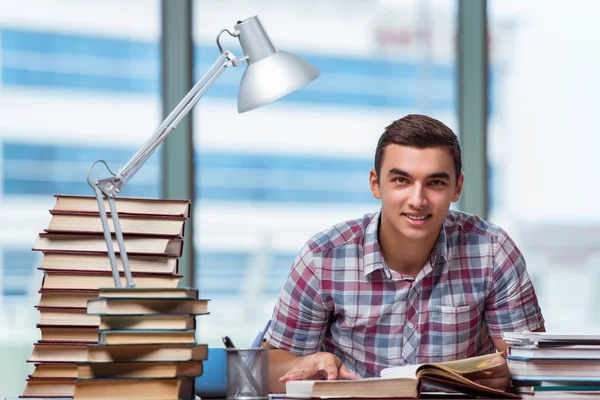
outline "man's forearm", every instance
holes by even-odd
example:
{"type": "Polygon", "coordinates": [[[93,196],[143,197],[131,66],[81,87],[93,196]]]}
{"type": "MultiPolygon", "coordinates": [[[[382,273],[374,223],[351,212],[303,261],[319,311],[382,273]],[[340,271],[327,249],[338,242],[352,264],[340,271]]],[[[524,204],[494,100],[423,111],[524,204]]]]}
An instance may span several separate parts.
{"type": "Polygon", "coordinates": [[[305,356],[298,356],[285,350],[271,348],[269,352],[269,389],[270,393],[285,393],[285,382],[279,382],[279,378],[281,377],[304,360],[305,356]]]}

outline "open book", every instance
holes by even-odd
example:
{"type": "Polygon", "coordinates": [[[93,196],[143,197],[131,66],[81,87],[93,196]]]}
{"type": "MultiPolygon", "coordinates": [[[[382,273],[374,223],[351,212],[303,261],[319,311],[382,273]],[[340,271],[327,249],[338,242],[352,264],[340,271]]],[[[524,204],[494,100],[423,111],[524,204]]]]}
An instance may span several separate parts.
{"type": "Polygon", "coordinates": [[[486,370],[500,365],[504,362],[497,353],[455,361],[421,364],[387,368],[381,371],[381,377],[355,380],[339,380],[333,381],[321,380],[313,381],[307,380],[286,382],[286,397],[307,398],[418,398],[423,391],[434,391],[463,393],[468,395],[499,398],[521,398],[517,395],[482,386],[464,377],[465,374],[486,370]]]}

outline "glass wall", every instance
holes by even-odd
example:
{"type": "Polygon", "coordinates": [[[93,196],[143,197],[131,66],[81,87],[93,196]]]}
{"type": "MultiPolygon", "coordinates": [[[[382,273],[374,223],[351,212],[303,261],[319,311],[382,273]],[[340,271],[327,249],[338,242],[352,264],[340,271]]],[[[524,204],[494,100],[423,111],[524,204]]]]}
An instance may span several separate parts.
{"type": "MultiPolygon", "coordinates": [[[[278,47],[304,57],[322,71],[322,76],[301,90],[265,107],[243,114],[236,114],[237,86],[244,68],[226,70],[194,110],[196,163],[196,244],[198,253],[196,283],[204,296],[211,298],[211,315],[198,319],[201,340],[219,346],[221,336],[229,334],[238,346],[248,345],[267,321],[296,254],[311,236],[335,223],[356,218],[378,210],[379,204],[371,196],[368,180],[377,139],[389,123],[409,113],[427,113],[457,129],[455,62],[456,3],[449,0],[390,1],[340,0],[317,1],[261,0],[250,2],[239,0],[195,0],[194,5],[195,75],[199,78],[218,57],[215,35],[223,28],[232,29],[236,22],[258,14],[278,47]]],[[[238,56],[242,55],[236,40],[224,34],[220,43],[238,56]]]]}
{"type": "Polygon", "coordinates": [[[600,166],[596,147],[600,142],[595,120],[600,84],[597,74],[600,58],[596,50],[596,39],[600,33],[600,3],[580,0],[568,3],[541,1],[493,0],[488,5],[490,23],[505,26],[504,46],[499,45],[497,36],[491,38],[492,57],[502,56],[500,65],[501,75],[490,88],[495,107],[490,120],[488,151],[492,181],[490,218],[505,227],[514,238],[526,257],[531,275],[540,299],[548,331],[591,331],[600,328],[597,285],[600,279],[600,211],[595,200],[600,193],[592,178],[600,166]]]}
{"type": "MultiPolygon", "coordinates": [[[[0,355],[0,398],[22,394],[27,374],[33,367],[26,362],[38,337],[39,312],[33,307],[38,301],[42,275],[36,268],[41,256],[31,251],[39,232],[46,228],[50,219],[48,211],[54,204],[54,194],[94,194],[86,182],[87,169],[96,159],[105,159],[115,172],[130,158],[160,121],[160,3],[156,0],[139,1],[133,0],[28,0],[18,1],[0,0],[0,141],[0,355]]],[[[124,196],[160,197],[160,158],[155,155],[122,192],[124,196]]],[[[99,167],[94,177],[107,177],[108,173],[99,167]]]]}

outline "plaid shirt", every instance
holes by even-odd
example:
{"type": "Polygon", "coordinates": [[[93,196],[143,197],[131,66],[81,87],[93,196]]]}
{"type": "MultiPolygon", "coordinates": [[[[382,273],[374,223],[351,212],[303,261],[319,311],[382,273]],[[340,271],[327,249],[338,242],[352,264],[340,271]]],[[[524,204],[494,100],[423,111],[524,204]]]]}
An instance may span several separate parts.
{"type": "Polygon", "coordinates": [[[390,270],[383,259],[378,242],[379,213],[369,214],[360,219],[339,224],[314,236],[303,248],[292,266],[289,277],[277,301],[266,339],[273,346],[302,356],[320,351],[333,352],[352,371],[363,377],[377,376],[383,367],[458,359],[494,352],[493,338],[501,338],[504,331],[535,330],[544,324],[535,292],[526,269],[525,261],[514,243],[502,229],[475,216],[451,209],[445,220],[431,258],[415,278],[390,270]]]}

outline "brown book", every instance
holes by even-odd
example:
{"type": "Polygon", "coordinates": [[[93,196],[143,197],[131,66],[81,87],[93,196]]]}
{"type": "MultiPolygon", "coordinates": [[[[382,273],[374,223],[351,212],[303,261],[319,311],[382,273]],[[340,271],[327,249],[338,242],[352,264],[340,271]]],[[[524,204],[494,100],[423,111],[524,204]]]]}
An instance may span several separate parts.
{"type": "MultiPolygon", "coordinates": [[[[45,253],[39,268],[43,270],[66,270],[95,271],[112,272],[110,260],[107,254],[64,253],[50,253],[45,253]]],[[[156,256],[137,256],[128,254],[129,267],[131,272],[136,273],[178,273],[178,257],[156,256]]],[[[118,271],[124,272],[121,259],[118,255],[116,256],[118,271]]]]}
{"type": "Polygon", "coordinates": [[[92,344],[98,342],[99,338],[98,330],[97,326],[74,325],[46,325],[38,324],[37,327],[41,333],[41,343],[50,342],[83,342],[92,344]]]}
{"type": "Polygon", "coordinates": [[[75,378],[28,378],[26,384],[23,394],[20,398],[32,398],[55,397],[71,397],[74,395],[75,385],[75,378]]]}
{"type": "MultiPolygon", "coordinates": [[[[195,329],[196,325],[196,320],[194,315],[187,315],[156,314],[152,315],[129,315],[103,316],[99,317],[100,321],[100,330],[119,329],[145,329],[180,330],[195,329]]],[[[98,316],[93,316],[97,318],[98,316]]]]}
{"type": "Polygon", "coordinates": [[[76,380],[74,398],[78,400],[112,400],[116,399],[139,400],[190,400],[194,398],[193,389],[193,378],[168,379],[145,379],[140,378],[136,379],[80,379],[76,380]]]}
{"type": "Polygon", "coordinates": [[[208,301],[202,299],[184,298],[180,299],[156,298],[105,298],[99,297],[88,300],[87,309],[88,314],[101,315],[119,315],[142,314],[206,314],[208,310],[208,301]]]}
{"type": "MultiPolygon", "coordinates": [[[[157,236],[172,237],[183,237],[185,220],[181,218],[118,215],[123,235],[157,236]]],[[[100,216],[83,214],[58,214],[54,213],[48,226],[45,231],[51,233],[75,233],[100,234],[104,232],[100,216]]],[[[112,218],[108,217],[108,224],[111,233],[115,233],[114,224],[112,218]]]]}
{"type": "Polygon", "coordinates": [[[137,286],[133,288],[123,287],[119,288],[115,287],[110,287],[100,288],[99,297],[108,298],[120,298],[124,297],[131,298],[198,298],[198,289],[189,287],[145,287],[137,286]]]}
{"type": "Polygon", "coordinates": [[[39,342],[34,344],[34,348],[30,357],[27,362],[37,363],[46,362],[56,363],[73,362],[79,362],[86,361],[88,356],[88,350],[87,346],[94,346],[87,343],[41,343],[39,342]]]}
{"type": "Polygon", "coordinates": [[[195,330],[181,330],[177,331],[169,330],[104,330],[99,332],[98,337],[98,343],[106,345],[137,344],[164,344],[168,343],[173,344],[194,344],[196,341],[195,334],[195,330]]]}
{"type": "Polygon", "coordinates": [[[111,362],[105,363],[78,363],[78,367],[77,374],[80,379],[103,378],[168,378],[191,377],[200,376],[202,373],[202,362],[193,361],[191,362],[136,362],[132,363],[124,362],[115,363],[111,362]]]}
{"type": "Polygon", "coordinates": [[[73,378],[73,379],[78,377],[78,369],[77,364],[73,363],[36,363],[34,366],[34,370],[29,377],[32,378],[47,378],[51,377],[64,378],[73,378]]]}
{"type": "Polygon", "coordinates": [[[201,361],[207,359],[207,346],[202,344],[164,344],[156,345],[137,344],[133,345],[88,345],[87,361],[92,362],[112,362],[135,361],[201,361]]]}
{"type": "MultiPolygon", "coordinates": [[[[190,213],[191,205],[189,200],[175,200],[155,199],[116,197],[115,202],[119,216],[124,215],[144,215],[167,216],[190,218],[190,213]]],[[[56,199],[55,207],[50,211],[55,214],[61,212],[99,214],[98,204],[95,196],[55,195],[56,199]]],[[[110,215],[110,208],[108,200],[104,199],[105,209],[110,215]]]]}
{"type": "MultiPolygon", "coordinates": [[[[33,249],[35,251],[69,253],[86,253],[107,254],[107,246],[105,241],[103,235],[62,234],[54,233],[40,233],[33,249]]],[[[182,255],[183,240],[178,238],[144,237],[136,236],[125,236],[124,241],[125,246],[128,255],[160,255],[178,257],[182,255]]],[[[120,253],[117,241],[113,237],[113,248],[116,253],[120,253]]]]}
{"type": "Polygon", "coordinates": [[[418,398],[423,391],[438,391],[448,393],[460,393],[472,396],[498,398],[520,398],[520,396],[484,386],[465,378],[464,374],[487,370],[499,366],[505,362],[499,353],[495,353],[456,361],[430,363],[386,368],[381,371],[381,377],[356,380],[327,380],[319,381],[313,380],[291,381],[286,382],[286,397],[295,398],[348,398],[352,397],[371,398],[418,398]]]}
{"type": "Polygon", "coordinates": [[[40,289],[40,300],[38,304],[39,307],[72,307],[83,308],[87,307],[87,301],[98,296],[98,290],[71,290],[49,289],[40,289]]]}
{"type": "MultiPolygon", "coordinates": [[[[45,275],[42,284],[42,289],[98,289],[102,287],[107,287],[116,286],[112,274],[108,272],[59,271],[45,271],[45,275]]],[[[176,287],[182,276],[171,274],[143,274],[139,273],[135,274],[132,273],[134,284],[146,287],[176,287]]],[[[124,275],[120,275],[121,283],[124,287],[126,283],[124,275]]]]}
{"type": "Polygon", "coordinates": [[[40,312],[40,325],[72,325],[85,326],[98,327],[100,323],[100,317],[96,315],[89,315],[86,308],[47,307],[36,307],[40,312]]]}

